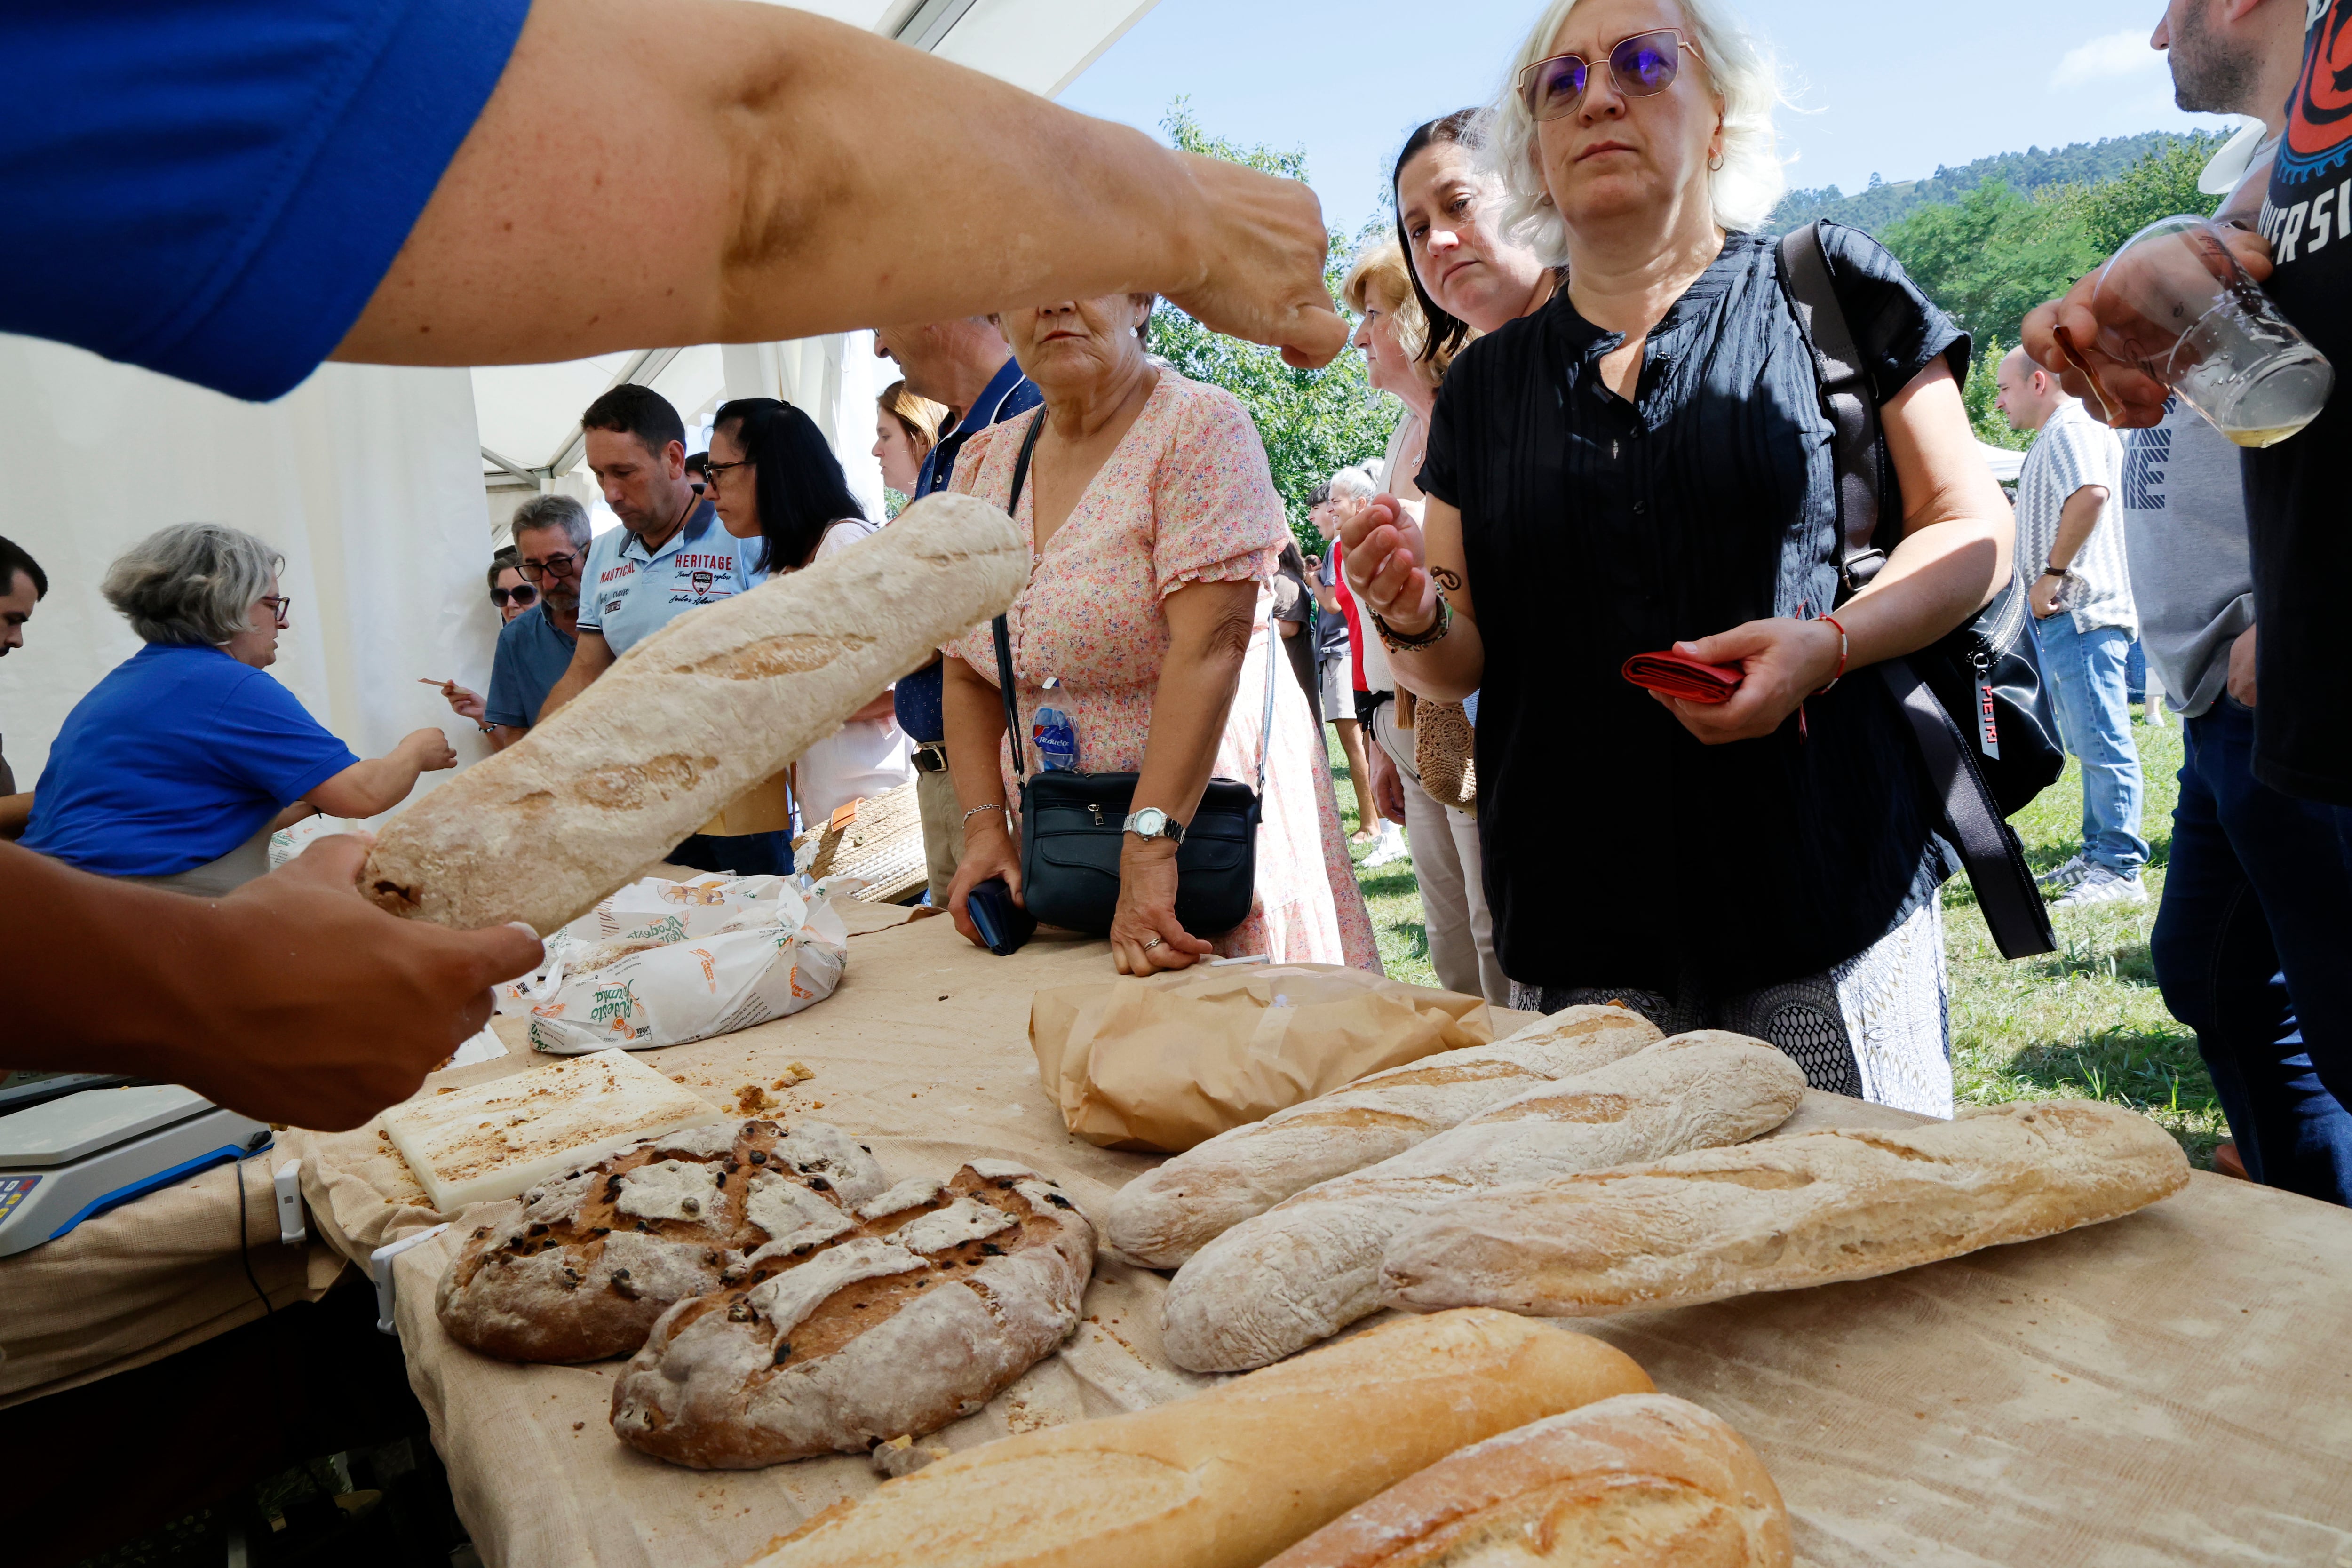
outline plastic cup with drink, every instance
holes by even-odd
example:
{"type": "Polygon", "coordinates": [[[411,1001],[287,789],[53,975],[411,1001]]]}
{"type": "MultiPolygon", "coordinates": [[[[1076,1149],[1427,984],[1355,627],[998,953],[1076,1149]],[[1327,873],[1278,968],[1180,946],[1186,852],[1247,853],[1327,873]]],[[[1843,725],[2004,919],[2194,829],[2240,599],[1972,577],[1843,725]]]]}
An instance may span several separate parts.
{"type": "Polygon", "coordinates": [[[2206,218],[2182,214],[2155,221],[2134,236],[2102,268],[2093,296],[2093,311],[2102,325],[2096,345],[2105,355],[2140,367],[2238,445],[2252,447],[2273,446],[2301,431],[2325,406],[2335,383],[2332,365],[2284,316],[2232,255],[2218,227],[2206,218]]]}

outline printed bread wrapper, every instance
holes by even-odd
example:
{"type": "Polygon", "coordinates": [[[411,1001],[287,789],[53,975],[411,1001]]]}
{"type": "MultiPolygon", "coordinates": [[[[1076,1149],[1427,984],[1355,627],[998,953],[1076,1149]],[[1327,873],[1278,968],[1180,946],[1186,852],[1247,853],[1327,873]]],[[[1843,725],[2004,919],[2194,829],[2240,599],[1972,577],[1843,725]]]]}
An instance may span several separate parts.
{"type": "MultiPolygon", "coordinates": [[[[734,879],[768,884],[758,898],[688,905],[623,926],[612,941],[583,941],[570,926],[548,942],[548,961],[537,973],[499,988],[500,1011],[530,1015],[531,1046],[549,1054],[572,1055],[615,1047],[635,1051],[688,1043],[755,1026],[801,1010],[832,994],[847,960],[847,932],[833,897],[847,891],[828,882],[805,891],[782,878],[734,879]]],[[[577,925],[602,919],[603,907],[577,925]]]]}

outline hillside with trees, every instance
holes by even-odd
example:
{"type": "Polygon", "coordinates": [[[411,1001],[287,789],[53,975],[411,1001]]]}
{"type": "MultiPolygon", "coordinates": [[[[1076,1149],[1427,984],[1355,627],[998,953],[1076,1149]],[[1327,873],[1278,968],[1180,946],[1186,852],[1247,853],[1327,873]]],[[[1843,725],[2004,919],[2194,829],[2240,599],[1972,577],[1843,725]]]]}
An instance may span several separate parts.
{"type": "Polygon", "coordinates": [[[1921,207],[1955,204],[1980,187],[1998,183],[2027,195],[2055,187],[2094,184],[2116,178],[2147,158],[2183,144],[2203,148],[2200,162],[2224,139],[2221,135],[2184,137],[2166,132],[2149,132],[2052,149],[2032,146],[2022,153],[2005,153],[1951,168],[1939,165],[1931,177],[1888,184],[1874,174],[1866,190],[1848,195],[1836,186],[1790,190],[1763,224],[1763,232],[1780,234],[1820,217],[1876,233],[1921,207]]]}

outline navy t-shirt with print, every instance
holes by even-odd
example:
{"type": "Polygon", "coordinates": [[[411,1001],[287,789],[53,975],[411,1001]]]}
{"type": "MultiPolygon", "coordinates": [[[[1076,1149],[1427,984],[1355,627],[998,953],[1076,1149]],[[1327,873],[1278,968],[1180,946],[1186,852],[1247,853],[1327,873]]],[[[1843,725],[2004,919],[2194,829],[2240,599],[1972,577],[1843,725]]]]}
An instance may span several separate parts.
{"type": "Polygon", "coordinates": [[[2255,771],[2262,781],[2287,794],[2352,806],[2352,727],[2343,721],[2339,643],[2347,583],[2352,583],[2352,502],[2347,502],[2346,452],[2352,449],[2352,0],[2334,0],[2311,30],[2260,224],[2273,248],[2273,272],[2265,288],[2285,314],[2336,367],[2335,395],[2313,424],[2276,447],[2247,452],[2243,459],[2253,564],[2258,653],[2255,771]]]}

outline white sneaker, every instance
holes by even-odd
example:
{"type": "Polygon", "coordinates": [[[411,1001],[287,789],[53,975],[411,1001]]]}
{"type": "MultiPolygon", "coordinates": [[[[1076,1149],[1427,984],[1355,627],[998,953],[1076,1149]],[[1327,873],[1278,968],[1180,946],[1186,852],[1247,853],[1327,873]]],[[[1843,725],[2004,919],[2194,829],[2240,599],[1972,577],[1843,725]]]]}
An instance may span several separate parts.
{"type": "Polygon", "coordinates": [[[2110,868],[2093,863],[2084,877],[2053,904],[2053,908],[2069,909],[2112,903],[2145,904],[2147,897],[2142,879],[2136,873],[2127,875],[2110,868]]]}
{"type": "Polygon", "coordinates": [[[2046,890],[2059,892],[2070,889],[2084,880],[2091,869],[2091,864],[2083,854],[2078,853],[2063,864],[2036,877],[2036,884],[2046,890]]]}
{"type": "Polygon", "coordinates": [[[1402,831],[1395,823],[1382,819],[1380,841],[1361,864],[1367,868],[1381,867],[1408,858],[1410,850],[1402,831]]]}

